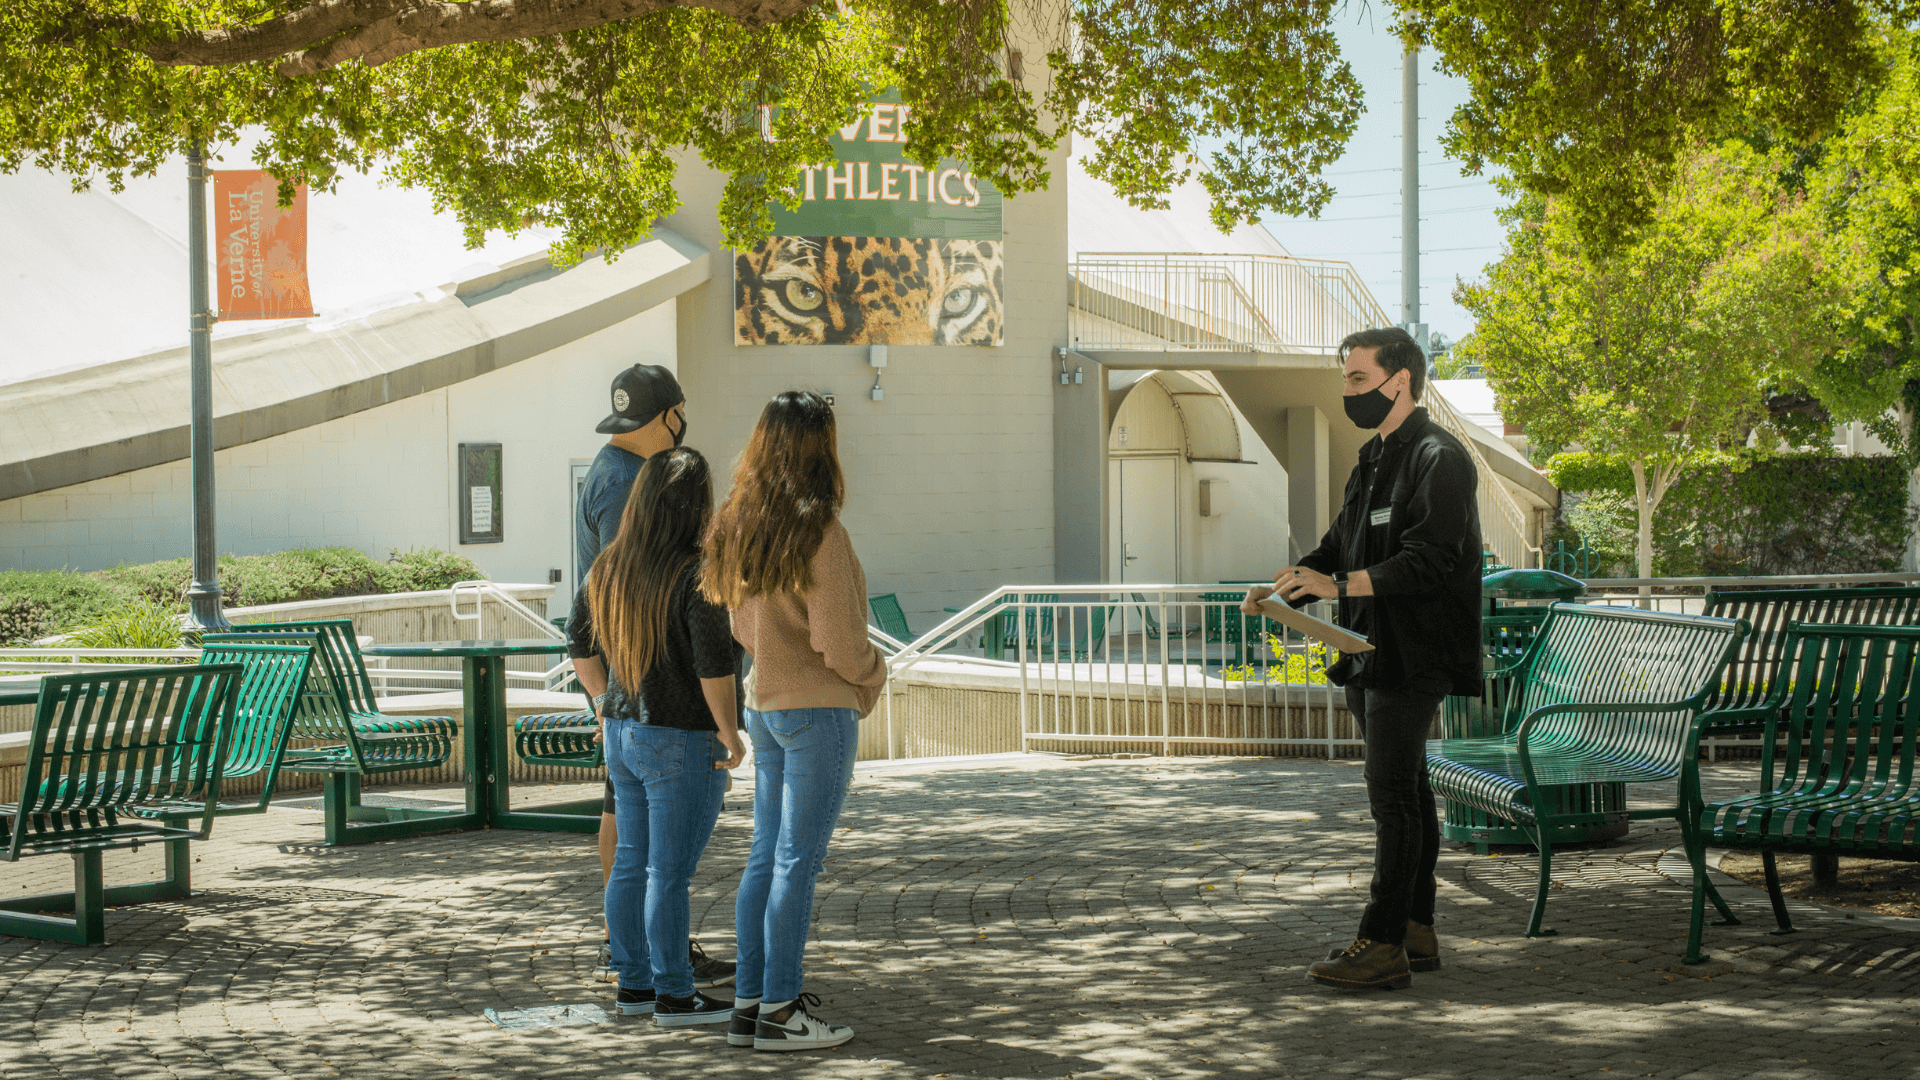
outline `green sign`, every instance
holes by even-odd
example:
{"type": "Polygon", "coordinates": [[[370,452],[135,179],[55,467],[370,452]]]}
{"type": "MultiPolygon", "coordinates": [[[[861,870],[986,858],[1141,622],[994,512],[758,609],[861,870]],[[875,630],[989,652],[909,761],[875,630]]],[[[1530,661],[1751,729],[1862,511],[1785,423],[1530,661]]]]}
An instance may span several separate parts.
{"type": "MultiPolygon", "coordinates": [[[[839,162],[803,167],[799,181],[802,203],[796,212],[775,204],[772,209],[777,235],[930,238],[999,241],[1002,237],[1002,196],[992,184],[954,161],[946,160],[931,171],[904,157],[905,129],[912,121],[910,107],[895,100],[868,101],[860,118],[831,135],[839,162]]],[[[898,99],[891,91],[882,98],[898,99]]]]}

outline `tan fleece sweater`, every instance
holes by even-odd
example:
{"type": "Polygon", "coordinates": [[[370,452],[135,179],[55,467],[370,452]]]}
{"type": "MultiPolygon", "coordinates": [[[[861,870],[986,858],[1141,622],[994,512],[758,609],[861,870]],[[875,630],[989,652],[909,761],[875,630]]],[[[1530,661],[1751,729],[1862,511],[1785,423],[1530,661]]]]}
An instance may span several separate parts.
{"type": "Polygon", "coordinates": [[[746,685],[746,707],[762,712],[804,708],[852,708],[863,718],[873,710],[887,676],[884,656],[867,638],[866,578],[845,529],[837,521],[827,529],[810,565],[814,586],[805,596],[790,593],[752,598],[732,612],[734,635],[755,660],[746,685]]]}

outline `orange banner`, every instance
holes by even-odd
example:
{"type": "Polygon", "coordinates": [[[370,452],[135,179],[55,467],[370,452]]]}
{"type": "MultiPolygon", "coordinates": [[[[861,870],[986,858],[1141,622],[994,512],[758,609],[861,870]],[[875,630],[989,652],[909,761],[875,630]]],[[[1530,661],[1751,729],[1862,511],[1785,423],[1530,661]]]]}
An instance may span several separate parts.
{"type": "Polygon", "coordinates": [[[218,259],[214,290],[219,297],[220,320],[257,320],[311,317],[313,313],[307,271],[307,187],[300,184],[289,207],[278,206],[278,180],[268,172],[256,170],[214,171],[215,206],[211,215],[214,246],[218,259]]]}

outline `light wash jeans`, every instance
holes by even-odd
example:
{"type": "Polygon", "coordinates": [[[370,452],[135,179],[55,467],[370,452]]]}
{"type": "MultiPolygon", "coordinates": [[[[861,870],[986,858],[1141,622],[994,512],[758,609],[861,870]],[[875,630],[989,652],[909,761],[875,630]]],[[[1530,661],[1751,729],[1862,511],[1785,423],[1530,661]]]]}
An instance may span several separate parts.
{"type": "Polygon", "coordinates": [[[858,716],[852,709],[814,708],[765,712],[746,711],[756,770],[753,841],[736,898],[737,969],[735,994],[780,1002],[797,998],[802,990],[802,957],[810,929],[815,886],[852,777],[858,734],[858,716]]]}
{"type": "Polygon", "coordinates": [[[687,997],[695,992],[688,945],[690,934],[689,881],[712,835],[722,803],[726,773],[712,766],[728,756],[714,733],[648,725],[632,719],[614,718],[607,721],[605,757],[615,791],[618,840],[613,868],[605,889],[604,909],[612,947],[612,964],[623,988],[653,988],[657,994],[687,997]]]}

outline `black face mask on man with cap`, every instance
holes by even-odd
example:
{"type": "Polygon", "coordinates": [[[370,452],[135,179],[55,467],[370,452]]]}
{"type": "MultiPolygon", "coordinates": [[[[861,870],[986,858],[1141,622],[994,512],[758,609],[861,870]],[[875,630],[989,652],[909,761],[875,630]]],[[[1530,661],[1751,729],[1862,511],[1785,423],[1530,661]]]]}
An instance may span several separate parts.
{"type": "Polygon", "coordinates": [[[673,428],[669,422],[672,416],[671,410],[662,416],[662,422],[672,436],[674,448],[680,448],[683,444],[688,426],[688,422],[683,413],[680,418],[680,425],[677,431],[673,428]]]}

